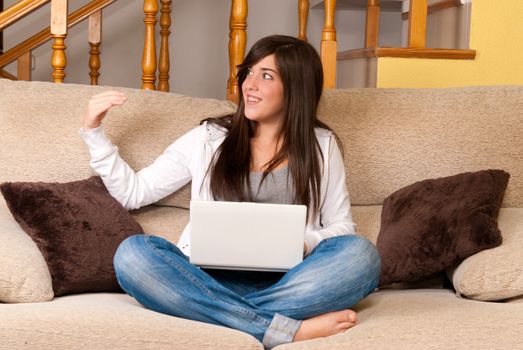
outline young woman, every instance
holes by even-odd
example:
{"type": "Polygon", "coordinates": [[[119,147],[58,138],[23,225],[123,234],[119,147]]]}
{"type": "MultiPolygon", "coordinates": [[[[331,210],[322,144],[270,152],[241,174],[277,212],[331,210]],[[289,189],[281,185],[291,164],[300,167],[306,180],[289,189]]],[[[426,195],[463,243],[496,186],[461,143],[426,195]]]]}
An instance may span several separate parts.
{"type": "Polygon", "coordinates": [[[271,36],[258,40],[239,67],[238,78],[241,93],[239,107],[233,116],[206,120],[176,141],[151,165],[136,173],[119,157],[117,150],[104,135],[101,123],[110,107],[122,105],[126,99],[120,92],[111,91],[94,96],[89,103],[80,132],[91,153],[91,165],[100,175],[111,194],[128,209],[133,209],[158,201],[192,180],[192,199],[303,204],[308,206],[308,221],[304,245],[304,261],[284,274],[200,269],[189,262],[190,248],[190,224],[186,227],[177,246],[159,237],[148,235],[136,235],[125,240],[118,248],[114,261],[117,278],[122,288],[147,308],[170,315],[234,328],[252,334],[268,348],[284,343],[327,336],[345,331],[357,324],[357,314],[349,309],[376,288],[380,274],[380,258],[374,246],[367,240],[356,235],[351,215],[342,157],[334,133],[316,118],[316,109],[322,93],[323,78],[321,61],[313,46],[294,38],[285,36],[271,36]]]}

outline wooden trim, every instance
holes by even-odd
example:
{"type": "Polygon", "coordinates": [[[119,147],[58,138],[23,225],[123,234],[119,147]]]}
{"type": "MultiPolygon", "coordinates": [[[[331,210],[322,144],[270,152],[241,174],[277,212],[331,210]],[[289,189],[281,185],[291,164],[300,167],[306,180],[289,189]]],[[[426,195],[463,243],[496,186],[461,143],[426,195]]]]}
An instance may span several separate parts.
{"type": "MultiPolygon", "coordinates": [[[[427,13],[430,14],[443,10],[454,7],[458,7],[463,6],[463,5],[460,0],[441,0],[436,3],[434,3],[428,6],[427,13]]],[[[409,11],[402,13],[402,19],[404,20],[408,20],[409,16],[409,11]]]]}
{"type": "MultiPolygon", "coordinates": [[[[3,67],[17,59],[21,55],[41,45],[52,38],[50,30],[50,26],[20,44],[12,48],[0,56],[0,68],[3,67]]],[[[68,19],[68,27],[71,27],[77,24],[95,12],[107,6],[117,0],[95,0],[71,14],[68,19]]]]}
{"type": "Polygon", "coordinates": [[[101,38],[102,28],[102,9],[94,13],[90,16],[88,21],[88,39],[90,48],[89,55],[89,63],[88,63],[90,71],[89,73],[91,85],[98,85],[98,79],[100,75],[99,71],[101,66],[100,53],[101,38]]]}
{"type": "Polygon", "coordinates": [[[408,46],[411,48],[425,48],[426,44],[427,11],[427,0],[410,0],[409,22],[408,27],[408,46]]]}
{"type": "Polygon", "coordinates": [[[0,13],[0,30],[14,23],[22,18],[28,14],[36,10],[50,1],[51,0],[21,0],[16,3],[8,8],[4,10],[0,13]]]}
{"type": "Polygon", "coordinates": [[[307,36],[307,26],[309,10],[309,0],[299,0],[298,3],[298,7],[299,27],[299,31],[298,38],[304,41],[308,41],[307,36]]]}
{"type": "Polygon", "coordinates": [[[343,60],[359,58],[391,57],[408,58],[448,59],[466,59],[470,60],[475,58],[476,54],[476,50],[464,49],[438,49],[416,48],[397,48],[380,47],[376,48],[370,48],[350,50],[337,53],[337,60],[343,60]]]}
{"type": "Polygon", "coordinates": [[[380,0],[368,0],[366,15],[365,43],[366,48],[378,46],[379,32],[380,10],[380,0]]]}

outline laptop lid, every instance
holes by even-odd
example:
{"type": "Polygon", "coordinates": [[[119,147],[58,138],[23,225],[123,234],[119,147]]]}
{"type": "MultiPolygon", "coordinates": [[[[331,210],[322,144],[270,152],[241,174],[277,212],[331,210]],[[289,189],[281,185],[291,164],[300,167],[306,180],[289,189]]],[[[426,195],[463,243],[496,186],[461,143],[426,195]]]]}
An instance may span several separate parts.
{"type": "Polygon", "coordinates": [[[270,271],[286,271],[302,261],[307,207],[303,205],[267,204],[263,203],[206,201],[191,201],[190,206],[191,240],[191,249],[190,260],[193,264],[206,268],[270,271]]]}

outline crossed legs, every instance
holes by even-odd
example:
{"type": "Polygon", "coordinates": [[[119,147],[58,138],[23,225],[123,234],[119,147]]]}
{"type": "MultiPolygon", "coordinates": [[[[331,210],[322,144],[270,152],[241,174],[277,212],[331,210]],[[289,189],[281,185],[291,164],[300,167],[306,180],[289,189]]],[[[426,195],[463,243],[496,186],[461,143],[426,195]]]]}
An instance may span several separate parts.
{"type": "Polygon", "coordinates": [[[348,309],[374,290],[378,283],[380,271],[380,258],[374,246],[364,238],[357,236],[339,236],[322,241],[310,255],[275,283],[263,289],[250,291],[233,284],[246,282],[215,277],[190,263],[188,259],[176,246],[160,237],[145,235],[138,235],[127,238],[119,247],[114,260],[116,275],[121,287],[145,307],[165,314],[229,327],[249,333],[264,343],[265,347],[270,348],[282,343],[329,335],[325,330],[335,328],[336,333],[356,324],[356,314],[348,309]]]}

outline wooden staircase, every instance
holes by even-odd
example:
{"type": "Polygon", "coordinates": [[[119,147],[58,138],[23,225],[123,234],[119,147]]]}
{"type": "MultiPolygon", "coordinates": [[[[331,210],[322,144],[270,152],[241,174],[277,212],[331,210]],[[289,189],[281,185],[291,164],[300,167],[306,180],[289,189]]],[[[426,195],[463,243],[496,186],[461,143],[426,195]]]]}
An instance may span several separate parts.
{"type": "MultiPolygon", "coordinates": [[[[0,31],[49,3],[51,7],[50,26],[35,34],[28,39],[0,54],[0,77],[16,80],[31,80],[31,51],[49,41],[53,40],[52,48],[53,52],[51,60],[53,81],[59,83],[64,81],[67,62],[65,45],[68,29],[86,19],[89,21],[89,43],[90,47],[89,70],[90,81],[92,85],[97,85],[101,63],[100,58],[100,47],[102,40],[102,10],[117,0],[93,0],[72,13],[68,13],[68,0],[22,0],[0,12],[0,31]],[[2,69],[9,64],[17,61],[17,75],[15,76],[2,69]]],[[[169,47],[168,43],[171,21],[171,0],[161,0],[160,33],[161,39],[159,61],[156,56],[155,28],[157,21],[156,17],[159,10],[159,0],[143,0],[145,29],[144,46],[142,60],[142,88],[164,91],[169,91],[169,47]],[[159,81],[156,87],[157,76],[159,81]]]]}
{"type": "MultiPolygon", "coordinates": [[[[427,22],[430,15],[451,8],[463,8],[463,11],[470,10],[470,3],[466,8],[463,2],[459,0],[354,0],[339,0],[343,7],[351,4],[362,8],[366,7],[365,47],[340,52],[336,52],[333,44],[329,42],[330,38],[326,37],[326,44],[322,43],[322,50],[327,51],[321,55],[329,58],[329,65],[336,67],[326,71],[326,87],[376,87],[376,80],[372,78],[376,75],[378,59],[382,57],[391,57],[433,59],[469,60],[475,58],[476,51],[468,48],[442,47],[427,47],[427,38],[439,34],[443,28],[431,28],[431,33],[428,32],[427,22]],[[402,47],[383,47],[379,45],[379,39],[380,15],[382,7],[390,9],[399,6],[400,11],[406,7],[402,14],[405,30],[406,44],[402,47]]],[[[332,17],[331,24],[326,23],[326,27],[329,32],[333,31],[336,0],[325,0],[324,3],[326,18],[332,17]]]]}

